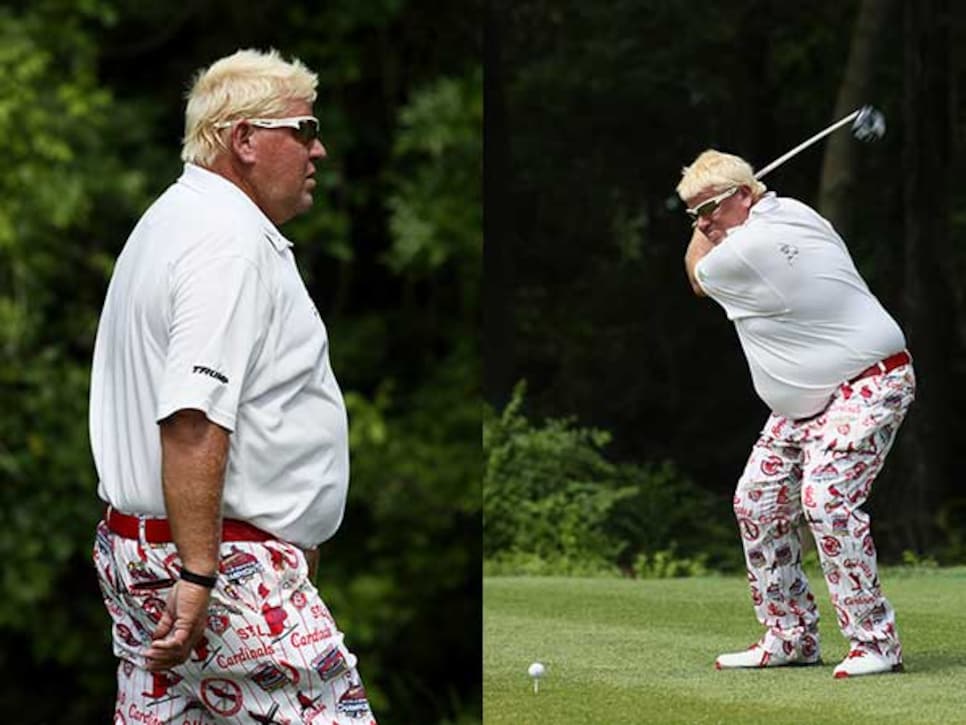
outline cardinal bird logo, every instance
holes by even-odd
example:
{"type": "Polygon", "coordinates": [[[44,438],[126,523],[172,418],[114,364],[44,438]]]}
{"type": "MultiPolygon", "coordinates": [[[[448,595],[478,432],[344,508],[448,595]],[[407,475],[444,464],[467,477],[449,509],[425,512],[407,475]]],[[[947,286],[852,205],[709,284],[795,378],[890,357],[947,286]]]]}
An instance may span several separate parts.
{"type": "Polygon", "coordinates": [[[782,467],[782,459],[777,456],[770,456],[761,462],[761,469],[763,473],[769,476],[772,476],[778,473],[782,467]]]}

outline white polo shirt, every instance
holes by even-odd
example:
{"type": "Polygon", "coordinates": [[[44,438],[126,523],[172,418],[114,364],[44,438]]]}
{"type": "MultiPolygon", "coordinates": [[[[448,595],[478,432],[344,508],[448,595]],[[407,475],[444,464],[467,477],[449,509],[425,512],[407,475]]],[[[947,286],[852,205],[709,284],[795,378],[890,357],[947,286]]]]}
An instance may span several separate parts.
{"type": "Polygon", "coordinates": [[[298,272],[289,242],[239,187],[215,173],[187,163],[181,177],[148,209],[133,231],[116,263],[97,331],[92,370],[89,422],[92,450],[99,478],[98,496],[122,512],[164,517],[159,422],[180,409],[202,409],[209,419],[232,432],[223,495],[223,516],[248,522],[287,541],[308,549],[327,539],[337,530],[344,512],[349,470],[347,418],[342,395],[329,363],[327,332],[298,272]]]}
{"type": "Polygon", "coordinates": [[[843,241],[828,221],[803,203],[768,193],[752,206],[747,221],[734,229],[695,266],[696,277],[702,289],[723,307],[734,324],[748,362],[756,392],[775,413],[796,419],[812,416],[825,408],[837,387],[876,362],[906,347],[902,330],[870,291],[858,272],[843,241]]]}

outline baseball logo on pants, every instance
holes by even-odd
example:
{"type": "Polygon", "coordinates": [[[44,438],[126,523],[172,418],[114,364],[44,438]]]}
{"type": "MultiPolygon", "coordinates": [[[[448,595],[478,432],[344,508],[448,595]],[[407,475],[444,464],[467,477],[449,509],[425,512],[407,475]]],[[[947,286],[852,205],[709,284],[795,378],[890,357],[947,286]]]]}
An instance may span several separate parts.
{"type": "Polygon", "coordinates": [[[804,519],[814,537],[839,627],[855,648],[871,647],[899,658],[901,653],[893,609],[881,591],[877,575],[876,553],[867,515],[862,509],[914,395],[915,383],[911,365],[841,386],[822,415],[800,423],[772,414],[756,443],[736,489],[734,507],[745,551],[753,602],[759,621],[768,629],[761,645],[769,652],[781,653],[788,642],[803,649],[817,649],[818,612],[801,564],[802,553],[797,524],[804,519]]]}
{"type": "Polygon", "coordinates": [[[150,723],[154,725],[194,723],[323,723],[327,725],[376,725],[353,655],[344,645],[342,635],[308,576],[304,555],[293,546],[278,541],[223,543],[218,584],[212,593],[205,632],[186,663],[165,672],[147,672],[144,655],[150,645],[151,634],[163,608],[163,598],[174,583],[172,571],[178,565],[174,543],[154,544],[115,536],[102,521],[98,528],[94,558],[105,603],[114,623],[114,651],[119,660],[115,723],[150,723]]]}

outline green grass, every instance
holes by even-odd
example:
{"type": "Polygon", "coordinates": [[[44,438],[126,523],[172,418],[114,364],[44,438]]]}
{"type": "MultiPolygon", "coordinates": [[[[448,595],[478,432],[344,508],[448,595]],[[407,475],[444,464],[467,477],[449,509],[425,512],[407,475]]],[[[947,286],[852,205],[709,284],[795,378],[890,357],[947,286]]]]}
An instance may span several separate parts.
{"type": "Polygon", "coordinates": [[[679,723],[849,723],[966,723],[966,568],[928,571],[887,570],[882,573],[883,588],[896,608],[907,672],[835,681],[831,670],[847,653],[847,644],[840,634],[820,575],[809,573],[820,607],[824,667],[716,671],[712,665],[717,653],[745,648],[760,636],[744,577],[643,580],[490,577],[484,579],[484,724],[529,725],[679,723]],[[535,696],[526,667],[537,660],[548,668],[535,696]]]}

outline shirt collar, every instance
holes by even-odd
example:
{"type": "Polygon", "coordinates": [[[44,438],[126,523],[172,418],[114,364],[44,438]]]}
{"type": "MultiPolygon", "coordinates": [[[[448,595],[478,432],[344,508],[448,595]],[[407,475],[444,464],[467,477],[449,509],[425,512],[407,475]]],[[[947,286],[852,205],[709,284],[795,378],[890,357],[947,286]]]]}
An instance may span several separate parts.
{"type": "Polygon", "coordinates": [[[766,213],[774,209],[778,205],[777,197],[775,192],[769,191],[764,194],[761,198],[750,207],[749,214],[749,219],[754,216],[766,213]]]}
{"type": "Polygon", "coordinates": [[[761,197],[750,207],[748,215],[744,222],[728,230],[725,237],[729,236],[733,233],[745,227],[752,222],[753,218],[769,212],[776,208],[778,204],[776,193],[769,191],[761,197]]]}
{"type": "Polygon", "coordinates": [[[234,183],[222,175],[192,163],[185,163],[183,173],[177,182],[199,191],[220,194],[242,200],[252,208],[258,215],[262,224],[262,230],[265,236],[272,244],[280,252],[293,245],[245,192],[234,183]]]}

